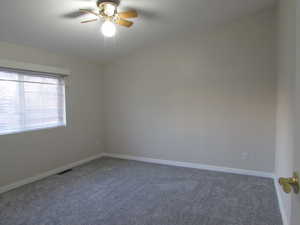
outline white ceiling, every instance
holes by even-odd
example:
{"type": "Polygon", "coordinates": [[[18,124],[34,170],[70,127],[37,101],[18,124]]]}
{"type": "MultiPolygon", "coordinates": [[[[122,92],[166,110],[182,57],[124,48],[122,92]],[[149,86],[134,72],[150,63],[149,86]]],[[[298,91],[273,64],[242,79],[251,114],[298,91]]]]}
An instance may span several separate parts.
{"type": "Polygon", "coordinates": [[[134,20],[135,24],[131,29],[118,27],[116,38],[110,39],[105,39],[100,33],[100,22],[85,24],[80,24],[81,18],[71,18],[72,12],[76,11],[80,8],[88,8],[96,6],[96,0],[1,0],[0,5],[0,41],[4,41],[19,44],[50,50],[52,52],[60,52],[65,54],[76,55],[90,59],[94,61],[104,62],[127,53],[152,42],[161,40],[169,35],[173,35],[188,28],[200,30],[219,24],[225,23],[246,15],[252,14],[265,8],[270,7],[274,4],[275,0],[121,0],[120,9],[135,8],[140,13],[140,17],[134,20]]]}

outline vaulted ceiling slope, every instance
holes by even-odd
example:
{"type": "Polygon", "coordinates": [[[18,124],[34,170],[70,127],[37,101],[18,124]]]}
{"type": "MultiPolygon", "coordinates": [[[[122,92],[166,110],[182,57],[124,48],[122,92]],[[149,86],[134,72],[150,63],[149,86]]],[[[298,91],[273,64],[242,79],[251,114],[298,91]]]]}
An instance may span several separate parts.
{"type": "Polygon", "coordinates": [[[196,30],[206,29],[210,27],[231,21],[240,17],[252,14],[265,8],[271,7],[275,4],[275,0],[121,0],[120,9],[136,8],[140,15],[135,24],[131,29],[120,27],[117,28],[117,34],[114,38],[106,39],[100,34],[100,22],[85,24],[80,24],[81,19],[77,17],[73,12],[81,8],[90,8],[96,6],[96,0],[27,0],[23,1],[13,0],[1,0],[0,5],[0,41],[2,41],[44,49],[53,52],[75,55],[80,57],[84,57],[97,62],[106,62],[152,42],[161,40],[169,35],[173,35],[184,30],[188,27],[196,30]]]}

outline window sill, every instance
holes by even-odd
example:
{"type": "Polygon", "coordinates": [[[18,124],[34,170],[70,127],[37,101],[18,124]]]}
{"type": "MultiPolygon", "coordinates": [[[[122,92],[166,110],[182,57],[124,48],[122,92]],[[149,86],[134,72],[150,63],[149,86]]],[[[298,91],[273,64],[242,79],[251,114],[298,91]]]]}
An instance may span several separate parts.
{"type": "Polygon", "coordinates": [[[11,131],[0,133],[0,136],[15,134],[19,134],[24,133],[35,131],[47,130],[56,128],[65,127],[66,127],[66,124],[58,124],[56,125],[44,127],[39,127],[23,130],[19,130],[11,131]]]}

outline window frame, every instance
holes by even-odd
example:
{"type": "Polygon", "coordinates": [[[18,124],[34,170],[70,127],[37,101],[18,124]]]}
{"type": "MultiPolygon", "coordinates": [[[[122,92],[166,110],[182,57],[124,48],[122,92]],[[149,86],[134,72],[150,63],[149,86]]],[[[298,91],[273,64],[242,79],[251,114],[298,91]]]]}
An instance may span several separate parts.
{"type": "MultiPolygon", "coordinates": [[[[26,133],[28,132],[46,130],[57,128],[62,128],[67,127],[67,111],[66,107],[67,95],[66,91],[67,87],[66,83],[67,79],[67,75],[54,73],[50,72],[41,72],[15,68],[10,68],[2,67],[0,64],[0,71],[7,72],[12,72],[16,73],[20,76],[42,77],[55,78],[59,81],[63,80],[63,84],[58,84],[57,87],[62,86],[63,88],[63,99],[58,99],[58,101],[63,101],[61,102],[62,108],[58,107],[58,110],[62,109],[61,115],[59,112],[58,114],[63,116],[63,119],[61,123],[58,123],[54,125],[40,126],[35,127],[31,128],[25,128],[25,125],[20,129],[11,130],[6,132],[7,131],[1,131],[0,129],[0,136],[14,134],[26,133]]],[[[20,99],[24,99],[25,95],[24,94],[24,83],[38,83],[40,82],[36,82],[24,81],[26,82],[18,81],[13,81],[13,79],[12,78],[11,82],[18,82],[20,83],[20,87],[18,87],[19,97],[20,99]]],[[[3,82],[5,80],[3,79],[2,79],[3,82]]],[[[39,84],[43,84],[42,82],[39,84]]],[[[20,119],[23,120],[25,119],[20,119]]],[[[1,78],[0,81],[1,82],[1,78]]]]}

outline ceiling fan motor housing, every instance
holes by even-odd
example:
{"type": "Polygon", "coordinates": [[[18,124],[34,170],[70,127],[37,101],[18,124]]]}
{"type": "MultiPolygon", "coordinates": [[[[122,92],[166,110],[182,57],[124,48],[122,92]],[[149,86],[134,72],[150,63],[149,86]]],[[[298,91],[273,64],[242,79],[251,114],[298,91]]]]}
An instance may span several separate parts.
{"type": "Polygon", "coordinates": [[[117,6],[119,6],[120,2],[120,0],[99,0],[97,1],[97,5],[99,8],[101,4],[109,3],[113,4],[117,6]]]}

